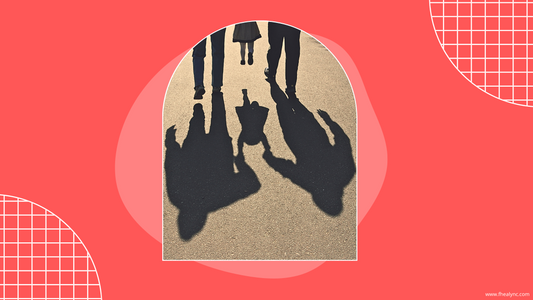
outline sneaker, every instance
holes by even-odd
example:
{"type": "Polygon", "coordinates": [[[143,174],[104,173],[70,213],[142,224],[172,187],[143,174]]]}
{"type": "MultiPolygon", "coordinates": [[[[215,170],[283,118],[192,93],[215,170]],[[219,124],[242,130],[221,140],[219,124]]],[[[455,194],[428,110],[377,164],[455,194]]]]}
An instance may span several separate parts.
{"type": "Polygon", "coordinates": [[[253,60],[253,53],[248,53],[248,64],[251,65],[252,65],[254,61],[253,60]]]}
{"type": "Polygon", "coordinates": [[[295,94],[296,92],[295,87],[296,86],[292,85],[288,87],[287,87],[285,91],[287,95],[288,94],[295,94]]]}
{"type": "Polygon", "coordinates": [[[269,68],[267,68],[269,67],[265,68],[264,73],[267,78],[265,79],[270,82],[275,81],[275,80],[274,76],[270,75],[269,68]]]}
{"type": "Polygon", "coordinates": [[[246,63],[244,59],[243,58],[240,62],[241,65],[245,65],[245,63],[246,63]]]}
{"type": "Polygon", "coordinates": [[[197,86],[199,87],[195,87],[194,90],[195,90],[194,99],[203,99],[203,97],[202,97],[205,92],[205,90],[203,86],[197,86]]]}

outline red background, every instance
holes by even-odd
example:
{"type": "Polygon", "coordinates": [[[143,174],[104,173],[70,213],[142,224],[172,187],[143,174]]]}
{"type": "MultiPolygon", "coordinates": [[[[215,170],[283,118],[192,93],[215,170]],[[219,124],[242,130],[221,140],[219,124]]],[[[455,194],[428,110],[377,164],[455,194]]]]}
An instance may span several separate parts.
{"type": "Polygon", "coordinates": [[[278,1],[256,2],[219,1],[127,2],[3,2],[0,6],[1,49],[0,64],[0,193],[20,197],[42,205],[64,220],[80,237],[88,249],[98,270],[104,299],[434,299],[461,299],[484,298],[485,292],[532,292],[532,189],[533,147],[531,141],[533,108],[517,106],[500,101],[474,87],[455,69],[442,50],[433,29],[427,0],[406,2],[386,0],[355,2],[328,1],[319,3],[278,1]],[[119,196],[115,181],[115,162],[116,148],[122,126],[135,100],[151,78],[169,62],[216,29],[246,20],[270,20],[286,23],[331,40],[346,50],[357,66],[384,134],[388,153],[388,168],[381,192],[359,227],[359,262],[327,262],[306,275],[285,279],[259,279],[229,274],[192,262],[161,262],[161,243],[150,236],[130,217],[119,196]]]}

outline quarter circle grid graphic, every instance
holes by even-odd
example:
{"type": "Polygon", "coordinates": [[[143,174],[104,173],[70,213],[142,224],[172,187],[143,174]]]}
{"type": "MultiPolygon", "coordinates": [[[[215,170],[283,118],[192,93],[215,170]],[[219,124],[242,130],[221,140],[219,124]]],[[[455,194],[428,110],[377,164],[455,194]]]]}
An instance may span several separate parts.
{"type": "Polygon", "coordinates": [[[73,230],[57,216],[42,206],[20,198],[0,194],[0,249],[1,279],[0,299],[46,299],[50,300],[63,299],[76,300],[80,299],[93,300],[102,299],[100,281],[91,257],[85,246],[73,230]]]}
{"type": "Polygon", "coordinates": [[[533,4],[528,1],[482,0],[429,0],[429,7],[434,30],[443,50],[457,70],[474,85],[486,93],[498,99],[521,106],[533,106],[533,45],[529,44],[533,41],[533,4]]]}

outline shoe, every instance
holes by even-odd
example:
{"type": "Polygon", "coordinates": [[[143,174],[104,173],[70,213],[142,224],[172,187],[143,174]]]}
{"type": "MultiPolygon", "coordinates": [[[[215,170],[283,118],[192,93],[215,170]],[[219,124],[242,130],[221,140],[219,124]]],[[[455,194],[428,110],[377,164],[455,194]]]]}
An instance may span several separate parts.
{"type": "MultiPolygon", "coordinates": [[[[252,65],[254,61],[253,60],[253,53],[248,53],[248,64],[251,65],[252,65]]],[[[242,65],[242,62],[241,63],[242,65]]]]}
{"type": "Polygon", "coordinates": [[[203,99],[203,97],[202,97],[205,92],[205,90],[203,86],[199,86],[194,88],[195,90],[194,99],[203,99]]]}
{"type": "Polygon", "coordinates": [[[285,91],[287,95],[288,94],[294,94],[296,93],[295,86],[293,85],[288,87],[287,87],[285,91]]]}
{"type": "Polygon", "coordinates": [[[244,59],[243,58],[240,62],[241,65],[245,65],[245,63],[246,63],[244,59]]]}
{"type": "Polygon", "coordinates": [[[265,79],[269,82],[274,82],[275,80],[274,76],[270,75],[270,72],[268,66],[266,69],[265,67],[264,73],[267,78],[265,79]]]}

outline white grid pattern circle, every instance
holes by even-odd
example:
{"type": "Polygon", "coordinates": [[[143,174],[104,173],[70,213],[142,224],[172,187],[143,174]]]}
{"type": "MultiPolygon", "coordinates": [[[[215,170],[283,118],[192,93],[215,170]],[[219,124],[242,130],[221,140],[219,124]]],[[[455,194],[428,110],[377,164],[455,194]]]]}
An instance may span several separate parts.
{"type": "Polygon", "coordinates": [[[55,215],[46,209],[29,201],[15,197],[0,195],[0,235],[1,243],[0,247],[1,279],[2,284],[0,294],[2,299],[83,299],[90,300],[101,299],[101,290],[98,275],[88,251],[73,230],[55,215]]]}
{"type": "Polygon", "coordinates": [[[471,0],[467,1],[459,0],[430,0],[430,10],[435,31],[443,49],[454,66],[471,82],[481,90],[499,99],[522,106],[533,106],[533,46],[529,44],[533,39],[533,5],[526,1],[493,1],[489,0],[481,1],[471,0]]]}

